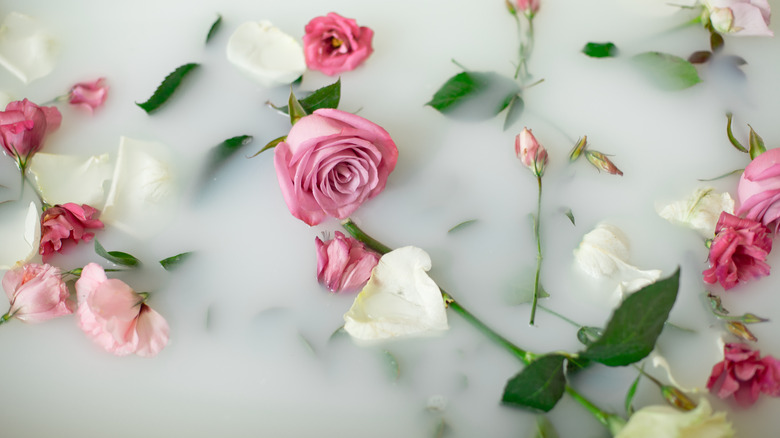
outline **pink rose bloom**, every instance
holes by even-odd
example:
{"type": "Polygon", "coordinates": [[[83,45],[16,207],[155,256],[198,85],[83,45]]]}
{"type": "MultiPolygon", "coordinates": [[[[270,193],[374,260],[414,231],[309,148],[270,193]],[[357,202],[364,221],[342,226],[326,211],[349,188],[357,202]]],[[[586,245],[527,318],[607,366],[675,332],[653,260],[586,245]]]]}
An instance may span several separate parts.
{"type": "Polygon", "coordinates": [[[731,34],[737,36],[773,36],[773,32],[769,29],[771,10],[767,0],[704,0],[703,4],[709,16],[710,22],[715,30],[722,34],[731,34]]]}
{"type": "Polygon", "coordinates": [[[8,154],[16,159],[21,168],[25,167],[28,159],[36,152],[41,149],[46,134],[55,130],[61,125],[61,115],[56,107],[41,107],[25,99],[24,100],[11,102],[7,105],[5,111],[0,111],[0,144],[8,154]]]}
{"type": "Polygon", "coordinates": [[[7,271],[2,280],[2,285],[10,301],[10,309],[0,323],[12,317],[16,318],[22,321],[36,323],[72,313],[72,304],[69,298],[70,294],[59,269],[49,265],[27,264],[19,268],[7,271]]]}
{"type": "Polygon", "coordinates": [[[324,242],[318,237],[315,238],[317,254],[317,280],[333,292],[357,290],[368,281],[374,268],[379,261],[380,255],[366,248],[364,244],[356,239],[347,236],[336,230],[334,239],[324,242]]]}
{"type": "Polygon", "coordinates": [[[332,12],[325,16],[317,17],[311,20],[306,26],[303,38],[305,59],[308,68],[320,71],[327,75],[335,75],[342,72],[352,70],[361,64],[373,52],[372,43],[373,31],[367,27],[359,27],[354,19],[349,19],[332,12]]]}
{"type": "Polygon", "coordinates": [[[541,177],[545,169],[548,159],[548,154],[545,148],[540,145],[528,128],[524,128],[522,132],[516,136],[515,143],[515,151],[517,156],[525,166],[529,168],[537,177],[541,177]]]}
{"type": "Polygon", "coordinates": [[[538,12],[540,5],[540,0],[517,0],[517,9],[526,14],[532,15],[538,12]]]}
{"type": "Polygon", "coordinates": [[[97,218],[99,214],[98,210],[86,204],[79,205],[74,203],[67,203],[62,205],[56,205],[44,211],[41,218],[41,239],[39,251],[45,261],[56,252],[62,252],[65,245],[77,244],[79,240],[89,241],[94,237],[94,233],[85,231],[89,229],[103,229],[103,223],[97,218]]]}
{"type": "Polygon", "coordinates": [[[724,360],[716,364],[713,368],[707,383],[707,388],[719,397],[723,399],[733,396],[738,403],[743,406],[749,406],[756,402],[761,392],[771,396],[780,396],[780,361],[771,356],[760,358],[759,351],[754,351],[748,346],[744,344],[729,343],[724,346],[724,360]]]}
{"type": "Polygon", "coordinates": [[[780,148],[768,150],[757,156],[745,169],[738,184],[737,195],[739,206],[736,211],[738,215],[761,222],[776,233],[780,222],[780,148]]]}
{"type": "Polygon", "coordinates": [[[709,255],[709,262],[711,267],[703,272],[704,281],[711,284],[718,282],[728,291],[739,283],[770,274],[770,267],[765,261],[772,247],[772,242],[769,229],[760,223],[750,219],[742,219],[726,212],[722,212],[716,225],[716,233],[711,245],[709,255]]]}
{"type": "Polygon", "coordinates": [[[363,202],[376,196],[384,189],[388,176],[396,165],[398,153],[396,145],[383,128],[359,116],[335,109],[319,109],[312,114],[299,119],[291,129],[285,141],[275,147],[274,163],[284,199],[291,213],[309,225],[319,224],[328,216],[344,219],[354,212],[363,202]]]}
{"type": "Polygon", "coordinates": [[[68,100],[71,105],[80,105],[86,108],[91,112],[96,108],[100,106],[105,102],[109,88],[105,84],[105,78],[100,78],[92,82],[85,82],[79,83],[73,86],[68,95],[68,100]]]}
{"type": "Polygon", "coordinates": [[[145,303],[145,295],[134,292],[127,284],[117,279],[107,279],[103,268],[93,262],[84,267],[81,275],[75,286],[77,291],[78,307],[76,314],[80,328],[97,344],[109,352],[121,356],[133,353],[145,357],[153,357],[166,346],[169,338],[169,327],[165,319],[145,303]]]}

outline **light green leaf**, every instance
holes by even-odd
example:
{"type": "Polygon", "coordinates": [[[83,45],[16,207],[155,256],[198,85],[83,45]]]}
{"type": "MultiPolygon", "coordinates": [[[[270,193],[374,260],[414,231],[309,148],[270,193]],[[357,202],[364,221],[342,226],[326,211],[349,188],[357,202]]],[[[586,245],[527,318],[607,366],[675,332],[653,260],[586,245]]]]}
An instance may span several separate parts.
{"type": "Polygon", "coordinates": [[[184,78],[194,69],[200,65],[196,63],[190,63],[181,66],[168,75],[158,87],[150,98],[145,103],[135,103],[149,114],[155,111],[169,99],[179,86],[184,78]]]}
{"type": "Polygon", "coordinates": [[[681,90],[692,86],[702,81],[701,80],[695,67],[691,63],[684,59],[673,55],[659,52],[643,52],[631,58],[634,65],[653,83],[660,88],[669,91],[681,90]]]}
{"type": "Polygon", "coordinates": [[[548,413],[557,403],[564,393],[566,382],[564,367],[565,357],[561,355],[551,354],[539,358],[528,365],[519,373],[507,382],[502,398],[502,403],[515,406],[540,410],[548,413]]]}
{"type": "Polygon", "coordinates": [[[94,239],[94,247],[96,254],[113,263],[119,265],[129,267],[137,267],[141,265],[140,260],[133,256],[127,253],[119,251],[106,251],[103,246],[99,243],[98,239],[94,239]]]}
{"type": "Polygon", "coordinates": [[[625,402],[625,409],[628,416],[632,415],[634,411],[633,405],[632,403],[636,393],[640,379],[641,380],[642,375],[643,374],[639,373],[633,383],[629,388],[626,395],[625,402]]]}
{"type": "Polygon", "coordinates": [[[460,223],[454,226],[447,231],[448,234],[451,233],[455,232],[471,225],[477,222],[477,219],[470,219],[472,220],[467,220],[460,223]]]}
{"type": "Polygon", "coordinates": [[[519,93],[518,95],[513,96],[509,103],[508,108],[503,127],[505,131],[518,120],[521,116],[524,109],[524,101],[519,93]]]}
{"type": "Polygon", "coordinates": [[[543,415],[537,415],[536,418],[534,433],[533,438],[559,438],[559,435],[555,429],[553,425],[547,417],[543,415]]]}
{"type": "Polygon", "coordinates": [[[600,43],[589,42],[583,47],[582,51],[586,56],[597,58],[614,57],[617,55],[618,51],[616,46],[612,42],[600,43]]]}
{"type": "Polygon", "coordinates": [[[271,149],[275,148],[280,143],[286,140],[287,136],[288,135],[283,135],[285,136],[282,136],[272,140],[256,153],[249,158],[253,158],[265,151],[271,149]]]}
{"type": "Polygon", "coordinates": [[[400,377],[400,366],[395,356],[389,351],[383,349],[382,352],[390,376],[393,381],[397,381],[400,377]]]}
{"type": "Polygon", "coordinates": [[[188,259],[193,253],[191,252],[185,252],[159,261],[160,265],[167,271],[171,271],[177,267],[181,263],[188,259]]]}
{"type": "Polygon", "coordinates": [[[493,117],[509,106],[512,100],[521,90],[515,81],[493,72],[469,72],[460,72],[448,80],[434,95],[430,101],[425,104],[448,116],[481,120],[493,117]]]}

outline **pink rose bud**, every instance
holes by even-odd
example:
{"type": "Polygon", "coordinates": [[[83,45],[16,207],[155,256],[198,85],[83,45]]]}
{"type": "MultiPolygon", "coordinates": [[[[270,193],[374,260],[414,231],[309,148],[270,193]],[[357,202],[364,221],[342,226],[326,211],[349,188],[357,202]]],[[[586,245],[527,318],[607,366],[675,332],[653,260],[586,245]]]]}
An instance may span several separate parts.
{"type": "Polygon", "coordinates": [[[527,15],[532,16],[538,12],[540,5],[540,0],[517,0],[517,9],[527,15]]]}
{"type": "Polygon", "coordinates": [[[167,345],[169,338],[169,327],[165,319],[145,303],[145,294],[137,293],[119,279],[108,279],[102,267],[93,262],[83,268],[81,275],[75,286],[77,291],[78,307],[76,314],[79,326],[93,341],[107,351],[119,356],[135,353],[140,356],[147,357],[155,356],[167,345]]]}
{"type": "Polygon", "coordinates": [[[2,281],[2,285],[10,301],[10,308],[6,315],[2,317],[1,323],[12,317],[25,322],[37,323],[72,313],[72,304],[69,298],[70,294],[59,269],[50,265],[27,264],[21,267],[6,272],[2,281]]]}
{"type": "Polygon", "coordinates": [[[515,143],[515,152],[520,161],[533,172],[535,176],[540,177],[543,175],[548,159],[548,154],[544,147],[540,145],[528,128],[524,128],[522,132],[516,136],[515,143]]]}
{"type": "Polygon", "coordinates": [[[349,19],[332,12],[325,16],[317,17],[311,20],[305,27],[305,34],[303,38],[304,51],[306,63],[309,69],[320,71],[327,75],[333,75],[354,69],[365,61],[373,51],[372,45],[373,31],[367,27],[359,27],[354,19],[349,19]]]}
{"type": "Polygon", "coordinates": [[[746,167],[739,181],[737,192],[737,197],[739,204],[735,214],[763,223],[775,233],[780,223],[780,149],[770,149],[754,158],[746,167]]]}
{"type": "Polygon", "coordinates": [[[71,89],[68,95],[68,100],[71,105],[80,105],[91,112],[105,102],[109,88],[105,84],[105,78],[100,78],[92,82],[84,82],[74,85],[71,89]]]}
{"type": "Polygon", "coordinates": [[[347,237],[342,233],[336,230],[334,239],[324,242],[317,237],[315,241],[317,252],[317,280],[333,292],[346,291],[353,291],[362,287],[369,279],[373,270],[380,258],[379,254],[367,249],[363,243],[351,237],[347,237]]]}
{"type": "Polygon", "coordinates": [[[585,155],[588,161],[600,171],[604,171],[610,174],[622,176],[623,172],[613,164],[609,158],[604,154],[600,152],[591,150],[585,150],[585,155]]]}
{"type": "Polygon", "coordinates": [[[77,244],[79,240],[89,241],[94,237],[94,233],[85,230],[92,229],[103,229],[103,223],[97,218],[99,214],[98,210],[86,204],[80,205],[73,203],[67,203],[62,205],[56,205],[44,211],[41,218],[41,239],[39,251],[45,261],[56,252],[61,253],[68,246],[77,244]]]}
{"type": "Polygon", "coordinates": [[[722,211],[716,226],[716,233],[711,245],[709,255],[709,262],[711,267],[703,272],[703,280],[711,284],[718,282],[727,290],[732,288],[740,282],[745,282],[751,279],[769,275],[770,267],[765,261],[772,247],[772,242],[769,229],[760,223],[751,219],[743,219],[722,211]]]}
{"type": "Polygon", "coordinates": [[[747,344],[727,343],[724,348],[724,360],[716,364],[713,368],[707,383],[708,389],[722,399],[728,398],[733,396],[737,403],[743,406],[749,406],[756,402],[761,392],[776,397],[780,396],[780,361],[771,356],[760,357],[760,352],[752,350],[747,344]]]}
{"type": "Polygon", "coordinates": [[[27,161],[32,155],[41,149],[45,136],[59,127],[61,122],[61,115],[56,107],[41,107],[25,99],[24,100],[11,102],[7,105],[5,111],[0,111],[0,144],[8,155],[14,158],[22,169],[26,168],[27,161]]]}
{"type": "Polygon", "coordinates": [[[705,13],[709,15],[709,21],[716,32],[723,34],[730,34],[736,36],[773,36],[773,32],[769,28],[771,11],[768,0],[702,0],[705,9],[705,13]]]}
{"type": "Polygon", "coordinates": [[[318,109],[312,114],[301,118],[292,127],[285,141],[275,147],[274,163],[283,196],[291,214],[310,225],[317,225],[329,216],[344,219],[354,212],[363,202],[376,196],[384,189],[388,177],[397,163],[398,149],[390,136],[383,128],[357,115],[335,109],[318,109]]]}

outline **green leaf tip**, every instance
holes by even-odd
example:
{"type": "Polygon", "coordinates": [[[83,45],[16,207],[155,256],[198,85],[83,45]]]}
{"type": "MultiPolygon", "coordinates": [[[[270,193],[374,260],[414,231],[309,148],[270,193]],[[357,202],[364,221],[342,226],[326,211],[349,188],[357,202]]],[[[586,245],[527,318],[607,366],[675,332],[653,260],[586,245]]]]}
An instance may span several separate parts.
{"type": "Polygon", "coordinates": [[[205,42],[206,43],[208,43],[213,37],[216,33],[220,27],[222,22],[222,17],[219,13],[216,20],[212,23],[206,37],[205,42]]]}
{"type": "Polygon", "coordinates": [[[463,116],[477,120],[483,120],[493,117],[510,106],[510,113],[505,123],[511,124],[514,118],[519,116],[523,108],[522,99],[519,99],[520,89],[516,82],[508,78],[493,72],[479,72],[465,71],[455,75],[445,82],[435,93],[431,100],[425,104],[448,116],[458,115],[463,109],[463,116]]]}
{"type": "MultiPolygon", "coordinates": [[[[300,105],[307,114],[311,114],[318,109],[327,108],[337,108],[340,102],[341,88],[340,78],[334,83],[320,88],[304,98],[297,100],[300,105]]],[[[281,113],[289,115],[289,104],[282,107],[276,107],[269,103],[269,105],[281,113]]]]}
{"type": "Polygon", "coordinates": [[[148,114],[150,114],[160,108],[173,94],[180,85],[183,79],[194,69],[200,65],[196,63],[189,63],[179,67],[167,76],[157,88],[151,97],[145,102],[136,104],[148,114]]]}
{"type": "Polygon", "coordinates": [[[617,56],[618,52],[617,46],[612,42],[598,43],[592,42],[588,42],[581,51],[586,55],[590,57],[597,58],[613,57],[617,56]]]}
{"type": "Polygon", "coordinates": [[[192,256],[193,252],[184,252],[171,257],[169,257],[159,261],[160,265],[167,271],[171,271],[177,267],[183,262],[192,256]]]}
{"type": "Polygon", "coordinates": [[[94,249],[97,255],[115,264],[128,267],[139,267],[141,264],[140,260],[133,256],[127,253],[119,251],[106,251],[104,247],[99,243],[98,239],[94,239],[94,249]]]}

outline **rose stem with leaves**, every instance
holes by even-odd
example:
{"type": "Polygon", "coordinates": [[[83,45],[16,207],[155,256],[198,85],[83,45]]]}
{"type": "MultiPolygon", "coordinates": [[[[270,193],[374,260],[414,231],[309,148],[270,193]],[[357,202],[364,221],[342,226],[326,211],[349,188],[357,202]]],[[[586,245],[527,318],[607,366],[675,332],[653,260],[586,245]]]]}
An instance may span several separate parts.
{"type": "MultiPolygon", "coordinates": [[[[470,312],[445,291],[440,289],[445,304],[490,339],[508,351],[526,365],[538,358],[537,354],[522,349],[495,331],[470,312]]],[[[616,425],[625,422],[621,417],[604,411],[567,384],[565,388],[566,392],[587,409],[599,422],[610,430],[616,425]]],[[[365,244],[369,248],[381,254],[385,254],[392,249],[368,235],[349,218],[342,222],[342,226],[351,236],[365,244]]]]}

